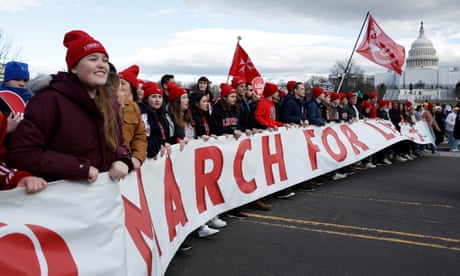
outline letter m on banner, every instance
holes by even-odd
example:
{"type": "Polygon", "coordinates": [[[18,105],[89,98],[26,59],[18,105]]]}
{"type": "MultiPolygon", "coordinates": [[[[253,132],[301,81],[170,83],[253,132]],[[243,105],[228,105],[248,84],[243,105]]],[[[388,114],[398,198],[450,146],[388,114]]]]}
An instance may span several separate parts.
{"type": "Polygon", "coordinates": [[[405,48],[402,46],[394,42],[380,27],[371,15],[369,13],[368,19],[367,32],[360,45],[356,51],[363,56],[377,64],[387,68],[401,75],[402,73],[402,69],[405,59],[405,48]]]}

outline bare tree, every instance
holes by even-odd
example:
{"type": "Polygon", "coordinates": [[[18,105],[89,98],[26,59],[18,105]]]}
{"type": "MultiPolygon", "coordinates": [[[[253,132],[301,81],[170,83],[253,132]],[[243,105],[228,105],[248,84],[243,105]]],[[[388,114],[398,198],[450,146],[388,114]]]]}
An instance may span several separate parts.
{"type": "Polygon", "coordinates": [[[351,61],[347,68],[348,59],[343,61],[337,61],[333,66],[330,72],[331,72],[330,79],[336,90],[337,89],[343,77],[344,78],[342,84],[341,91],[354,91],[364,89],[362,92],[372,89],[364,80],[364,71],[360,67],[355,64],[354,60],[351,61]]]}
{"type": "Polygon", "coordinates": [[[2,65],[8,60],[16,59],[19,55],[20,51],[20,48],[14,48],[13,45],[11,38],[5,34],[5,33],[1,28],[0,30],[0,64],[2,65]]]}

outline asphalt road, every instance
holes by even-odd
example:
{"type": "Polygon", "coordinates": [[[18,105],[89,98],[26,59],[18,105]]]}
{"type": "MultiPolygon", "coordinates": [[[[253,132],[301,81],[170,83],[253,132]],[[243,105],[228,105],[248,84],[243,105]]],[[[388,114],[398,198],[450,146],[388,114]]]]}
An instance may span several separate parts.
{"type": "Polygon", "coordinates": [[[194,248],[186,252],[177,253],[168,268],[166,275],[318,275],[460,275],[460,153],[443,152],[439,155],[428,154],[411,161],[359,171],[354,175],[338,181],[326,180],[324,185],[311,192],[297,192],[295,197],[288,199],[267,199],[273,208],[269,211],[261,211],[248,208],[243,210],[249,217],[243,220],[225,218],[229,225],[217,235],[204,239],[190,237],[188,241],[194,248]]]}

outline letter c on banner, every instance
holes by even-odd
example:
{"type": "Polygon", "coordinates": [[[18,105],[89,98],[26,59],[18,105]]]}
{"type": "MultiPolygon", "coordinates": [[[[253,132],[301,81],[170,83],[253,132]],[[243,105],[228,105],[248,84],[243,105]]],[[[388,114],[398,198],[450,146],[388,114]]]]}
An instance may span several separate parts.
{"type": "Polygon", "coordinates": [[[78,275],[78,269],[69,248],[64,240],[60,235],[49,229],[35,225],[9,226],[0,222],[0,260],[0,270],[3,275],[47,275],[51,276],[68,275],[78,275]]]}

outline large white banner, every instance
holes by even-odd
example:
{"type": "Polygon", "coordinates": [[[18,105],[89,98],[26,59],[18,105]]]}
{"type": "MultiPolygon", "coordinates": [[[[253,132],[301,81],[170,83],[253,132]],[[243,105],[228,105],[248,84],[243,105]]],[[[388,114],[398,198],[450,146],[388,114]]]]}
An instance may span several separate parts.
{"type": "Polygon", "coordinates": [[[130,174],[118,184],[111,181],[106,173],[99,175],[97,182],[90,184],[62,181],[52,183],[42,192],[27,196],[22,189],[0,192],[0,271],[6,275],[126,275],[162,275],[180,245],[190,233],[216,215],[301,182],[354,163],[393,144],[403,140],[411,140],[420,144],[433,143],[427,124],[421,121],[414,127],[403,125],[399,134],[389,121],[366,120],[350,124],[331,124],[324,127],[292,128],[258,134],[238,139],[222,137],[205,142],[198,140],[190,142],[182,152],[176,146],[170,155],[154,160],[147,160],[139,171],[130,174]]]}

